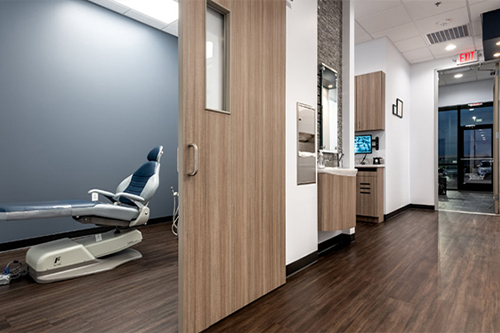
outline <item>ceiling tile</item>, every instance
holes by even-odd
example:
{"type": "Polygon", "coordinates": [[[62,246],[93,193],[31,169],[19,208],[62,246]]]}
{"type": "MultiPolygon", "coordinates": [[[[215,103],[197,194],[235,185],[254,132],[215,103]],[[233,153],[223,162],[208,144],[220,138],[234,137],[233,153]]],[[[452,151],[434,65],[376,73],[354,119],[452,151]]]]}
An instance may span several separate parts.
{"type": "Polygon", "coordinates": [[[476,79],[476,77],[475,68],[468,67],[465,67],[464,66],[463,71],[457,70],[459,71],[452,73],[454,74],[447,74],[447,75],[446,79],[451,78],[449,79],[453,78],[456,80],[462,80],[469,79],[471,78],[476,79]],[[464,75],[460,78],[455,78],[454,76],[458,74],[461,74],[464,75]]]}
{"type": "Polygon", "coordinates": [[[456,81],[450,81],[449,85],[450,84],[453,84],[451,83],[458,84],[463,83],[476,81],[476,78],[474,76],[470,77],[465,77],[465,76],[459,79],[456,79],[456,81]]]}
{"type": "Polygon", "coordinates": [[[403,54],[409,62],[413,64],[414,63],[426,61],[434,59],[434,58],[428,48],[423,48],[406,52],[403,53],[403,54]]]}
{"type": "Polygon", "coordinates": [[[461,8],[456,10],[445,13],[420,20],[416,21],[415,20],[415,24],[422,34],[427,34],[467,24],[469,23],[469,19],[468,12],[466,8],[461,8]],[[445,26],[440,25],[440,23],[447,19],[452,20],[445,26]]]}
{"type": "Polygon", "coordinates": [[[392,42],[396,43],[396,42],[414,37],[419,36],[420,34],[417,29],[413,23],[409,23],[389,29],[380,31],[372,34],[373,38],[380,38],[386,36],[390,38],[392,42]]]}
{"type": "Polygon", "coordinates": [[[372,39],[369,35],[366,35],[362,36],[358,36],[360,37],[356,36],[355,39],[355,44],[358,44],[372,40],[372,39]]]}
{"type": "Polygon", "coordinates": [[[491,71],[478,71],[477,74],[478,81],[479,80],[494,79],[494,76],[491,75],[491,71]]]}
{"type": "Polygon", "coordinates": [[[398,26],[408,23],[411,23],[411,19],[403,6],[399,6],[373,15],[358,19],[358,23],[369,33],[371,34],[375,32],[384,30],[398,26]]]}
{"type": "Polygon", "coordinates": [[[473,34],[476,35],[482,35],[482,25],[481,20],[477,20],[472,22],[472,26],[473,34]]]}
{"type": "Polygon", "coordinates": [[[395,45],[400,51],[401,52],[405,52],[425,47],[427,46],[427,44],[421,36],[417,36],[412,38],[400,41],[395,43],[395,45]]]}
{"type": "Polygon", "coordinates": [[[478,50],[482,50],[483,48],[482,40],[483,41],[482,35],[478,35],[473,37],[475,49],[478,50]]]}
{"type": "Polygon", "coordinates": [[[367,32],[356,22],[355,23],[355,37],[361,37],[368,36],[367,32]]]}
{"type": "Polygon", "coordinates": [[[414,20],[418,20],[441,14],[447,12],[466,7],[466,0],[440,0],[441,5],[437,6],[435,5],[436,1],[409,0],[403,0],[403,4],[407,10],[410,16],[414,20]]]}
{"type": "Polygon", "coordinates": [[[455,83],[456,82],[452,82],[454,81],[450,79],[451,80],[440,79],[441,82],[441,80],[445,82],[445,85],[451,85],[455,83]]]}
{"type": "Polygon", "coordinates": [[[474,22],[481,22],[481,20],[480,15],[483,13],[498,9],[500,8],[500,1],[498,0],[489,0],[483,2],[472,5],[470,7],[471,20],[474,22]]]}
{"type": "Polygon", "coordinates": [[[486,0],[468,0],[469,4],[472,5],[478,3],[488,1],[486,0]]]}
{"type": "Polygon", "coordinates": [[[465,52],[475,50],[474,46],[473,37],[462,38],[453,40],[448,42],[435,44],[429,46],[429,49],[433,55],[436,59],[446,57],[448,57],[465,52]],[[445,47],[450,44],[453,44],[457,46],[453,51],[445,51],[445,47]]]}
{"type": "Polygon", "coordinates": [[[355,12],[355,19],[361,18],[387,10],[401,5],[401,0],[384,0],[380,1],[366,0],[358,0],[354,2],[355,12]]]}

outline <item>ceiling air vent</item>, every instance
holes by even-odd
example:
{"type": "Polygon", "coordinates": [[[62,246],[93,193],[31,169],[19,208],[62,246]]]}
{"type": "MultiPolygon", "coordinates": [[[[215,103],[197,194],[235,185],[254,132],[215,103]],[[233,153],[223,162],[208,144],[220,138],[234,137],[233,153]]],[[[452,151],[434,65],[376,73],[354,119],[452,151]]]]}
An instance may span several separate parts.
{"type": "Polygon", "coordinates": [[[469,24],[464,25],[448,29],[432,33],[426,35],[428,40],[431,45],[457,39],[471,36],[470,31],[471,30],[469,24]]]}

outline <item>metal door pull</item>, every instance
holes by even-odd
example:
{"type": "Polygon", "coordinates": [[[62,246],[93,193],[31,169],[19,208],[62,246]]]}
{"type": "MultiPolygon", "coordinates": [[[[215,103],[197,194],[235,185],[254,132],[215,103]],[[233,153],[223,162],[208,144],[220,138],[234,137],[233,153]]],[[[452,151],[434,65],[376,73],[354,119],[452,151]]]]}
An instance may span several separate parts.
{"type": "Polygon", "coordinates": [[[190,143],[189,145],[188,143],[188,148],[194,148],[194,168],[193,172],[187,174],[190,176],[194,176],[197,174],[198,170],[198,159],[199,151],[198,146],[194,143],[190,143]]]}

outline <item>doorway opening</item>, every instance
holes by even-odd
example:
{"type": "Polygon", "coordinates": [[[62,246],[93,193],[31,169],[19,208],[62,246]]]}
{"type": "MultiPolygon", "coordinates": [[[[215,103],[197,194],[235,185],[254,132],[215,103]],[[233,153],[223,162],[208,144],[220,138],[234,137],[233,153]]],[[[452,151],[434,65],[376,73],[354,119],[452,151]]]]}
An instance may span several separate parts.
{"type": "Polygon", "coordinates": [[[493,194],[493,94],[494,80],[490,69],[484,69],[476,65],[469,67],[452,69],[439,72],[438,154],[439,204],[439,210],[462,211],[480,213],[495,213],[495,208],[493,194]]]}

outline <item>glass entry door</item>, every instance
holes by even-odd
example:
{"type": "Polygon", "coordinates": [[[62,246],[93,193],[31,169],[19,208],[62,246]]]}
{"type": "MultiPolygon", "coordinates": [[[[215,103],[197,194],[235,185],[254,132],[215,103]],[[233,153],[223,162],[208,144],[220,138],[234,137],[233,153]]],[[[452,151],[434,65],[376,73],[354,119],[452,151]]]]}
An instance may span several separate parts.
{"type": "Polygon", "coordinates": [[[473,190],[492,191],[492,169],[493,165],[492,136],[492,126],[482,126],[479,128],[462,128],[462,152],[460,160],[459,176],[461,180],[461,188],[465,190],[473,190]]]}
{"type": "Polygon", "coordinates": [[[446,180],[447,189],[462,190],[493,191],[492,171],[493,167],[493,103],[480,103],[439,108],[439,176],[446,180]]]}

